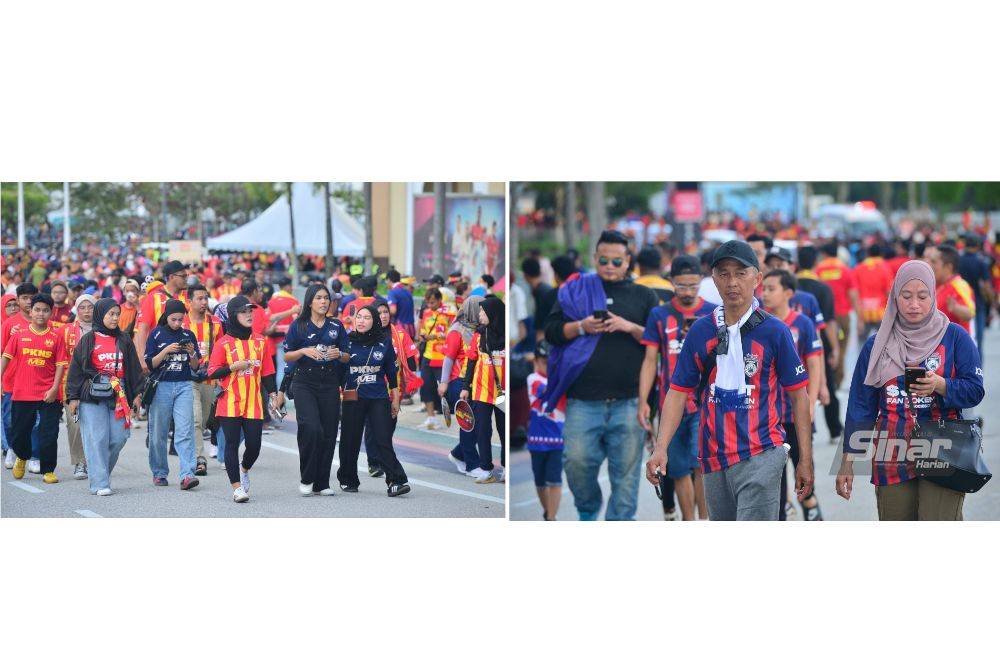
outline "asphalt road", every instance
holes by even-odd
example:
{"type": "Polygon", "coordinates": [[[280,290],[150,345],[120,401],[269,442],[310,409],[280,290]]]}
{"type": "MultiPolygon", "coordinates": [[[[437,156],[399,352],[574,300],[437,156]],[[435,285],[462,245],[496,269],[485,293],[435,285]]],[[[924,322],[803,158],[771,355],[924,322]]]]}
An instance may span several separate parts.
{"type": "MultiPolygon", "coordinates": [[[[61,425],[57,473],[61,482],[46,486],[39,475],[27,473],[21,481],[14,480],[9,470],[2,469],[0,492],[0,517],[371,517],[504,518],[505,484],[477,484],[470,478],[459,474],[446,455],[457,439],[457,425],[446,431],[429,431],[416,427],[424,417],[417,405],[403,407],[394,442],[396,452],[406,471],[413,491],[403,496],[389,499],[383,479],[368,478],[364,449],[359,460],[360,492],[352,494],[339,491],[333,497],[303,497],[298,494],[298,454],[295,435],[294,409],[271,435],[265,435],[261,455],[251,471],[251,500],[244,504],[234,504],[228,479],[216,460],[210,458],[208,473],[196,488],[185,492],[178,487],[177,456],[170,456],[170,487],[153,487],[145,445],[145,424],[133,430],[111,478],[115,494],[104,498],[89,494],[88,482],[73,480],[65,428],[61,425]]],[[[494,455],[499,456],[499,444],[494,444],[494,455]]]]}
{"type": "MultiPolygon", "coordinates": [[[[825,422],[820,414],[817,418],[817,431],[814,437],[814,458],[816,473],[816,490],[825,520],[852,521],[877,520],[875,489],[866,476],[856,475],[851,500],[847,501],[835,494],[835,472],[833,465],[838,446],[831,444],[825,422]]],[[[986,359],[984,363],[986,395],[983,401],[976,409],[966,412],[966,416],[984,416],[984,455],[988,466],[994,474],[1000,475],[1000,423],[995,412],[1000,406],[1000,394],[1000,324],[994,323],[985,338],[986,359]]],[[[542,509],[537,500],[528,452],[520,450],[511,455],[509,472],[510,486],[510,520],[541,520],[542,509]]],[[[995,479],[977,493],[965,496],[964,518],[968,520],[1000,520],[1000,482],[995,479]]],[[[662,505],[644,476],[640,483],[637,520],[659,520],[663,518],[662,505]]],[[[859,350],[856,343],[847,351],[849,368],[839,394],[842,417],[845,413],[851,374],[859,350]]],[[[563,496],[557,520],[577,520],[571,492],[566,485],[564,476],[563,496]]],[[[606,504],[610,490],[605,463],[599,479],[606,504]]],[[[801,520],[801,512],[796,519],[801,520]]]]}

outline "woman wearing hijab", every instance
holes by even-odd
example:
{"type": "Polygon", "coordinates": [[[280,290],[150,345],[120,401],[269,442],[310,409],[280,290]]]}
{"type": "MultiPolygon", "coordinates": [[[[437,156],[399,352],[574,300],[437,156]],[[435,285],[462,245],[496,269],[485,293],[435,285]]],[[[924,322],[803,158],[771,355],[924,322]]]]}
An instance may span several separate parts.
{"type": "MultiPolygon", "coordinates": [[[[871,482],[875,485],[879,520],[961,520],[964,495],[917,476],[912,458],[908,458],[910,436],[914,426],[914,412],[920,425],[939,419],[962,419],[962,410],[977,406],[985,396],[979,352],[969,334],[961,327],[953,323],[935,306],[936,287],[933,270],[925,261],[911,260],[901,266],[894,280],[886,311],[878,331],[867,340],[857,360],[848,403],[844,445],[852,445],[851,453],[861,453],[868,444],[866,434],[855,448],[851,439],[855,432],[879,431],[874,439],[871,482]],[[924,376],[907,390],[904,371],[908,367],[924,368],[924,376]],[[890,438],[886,445],[877,437],[886,435],[890,438]]],[[[847,449],[836,482],[837,493],[846,499],[850,499],[853,483],[853,463],[847,449]]]]}
{"type": "Polygon", "coordinates": [[[346,329],[340,320],[327,317],[331,294],[324,284],[312,284],[307,289],[303,303],[306,307],[290,325],[284,343],[284,361],[294,368],[286,368],[286,374],[294,373],[291,384],[291,392],[295,402],[300,469],[299,493],[305,497],[317,494],[326,496],[333,495],[334,491],[330,486],[330,476],[341,412],[340,391],[349,345],[346,329]]]}
{"type": "Polygon", "coordinates": [[[406,475],[393,450],[391,436],[393,420],[398,416],[400,399],[395,351],[381,324],[377,309],[372,305],[366,305],[357,311],[354,318],[355,329],[349,335],[349,364],[344,385],[344,400],[341,437],[340,466],[336,474],[342,490],[356,493],[360,484],[357,471],[357,463],[364,428],[369,417],[376,457],[384,471],[388,495],[394,497],[410,492],[406,475]]]}
{"type": "Polygon", "coordinates": [[[132,407],[138,409],[143,375],[139,358],[131,339],[118,328],[120,307],[112,298],[99,299],[94,306],[91,330],[81,336],[71,360],[66,389],[67,406],[71,416],[78,416],[91,492],[102,496],[111,495],[110,476],[130,432],[132,407]]]}
{"type": "MultiPolygon", "coordinates": [[[[442,367],[441,381],[438,385],[438,395],[445,397],[452,409],[459,399],[463,387],[469,360],[475,361],[478,356],[473,340],[480,325],[479,316],[483,296],[471,295],[464,300],[453,323],[446,334],[444,349],[445,358],[442,367]]],[[[488,474],[480,468],[480,459],[477,451],[476,436],[474,432],[459,431],[459,442],[449,453],[448,458],[462,474],[475,478],[482,478],[488,474]]]]}
{"type": "MultiPolygon", "coordinates": [[[[84,294],[75,300],[74,311],[76,319],[60,331],[64,340],[67,357],[71,359],[82,336],[92,329],[94,308],[96,300],[92,295],[84,294]]],[[[81,480],[87,478],[87,468],[79,423],[73,421],[71,414],[67,406],[65,413],[65,421],[67,429],[71,460],[74,467],[74,479],[81,480]]],[[[62,396],[66,397],[67,376],[63,381],[62,396]]]]}
{"type": "Polygon", "coordinates": [[[167,454],[168,434],[172,418],[174,429],[174,445],[180,460],[180,486],[182,490],[189,490],[197,486],[199,481],[196,477],[196,451],[194,439],[193,394],[193,372],[200,364],[200,354],[195,334],[182,326],[187,310],[183,302],[175,299],[168,299],[157,324],[146,340],[145,351],[145,363],[158,382],[149,410],[149,462],[154,486],[167,486],[169,469],[167,454]]]}
{"type": "Polygon", "coordinates": [[[234,503],[246,503],[249,499],[249,472],[260,453],[265,411],[261,389],[267,390],[269,401],[273,403],[276,397],[275,372],[272,356],[266,355],[267,345],[266,336],[252,334],[253,310],[261,308],[242,294],[230,299],[227,308],[226,334],[218,341],[210,356],[208,379],[220,379],[222,391],[217,400],[216,415],[225,440],[224,464],[232,486],[234,503]],[[245,446],[242,462],[238,459],[241,431],[245,446]]]}
{"type": "Polygon", "coordinates": [[[475,479],[476,483],[503,482],[505,477],[505,425],[504,408],[497,405],[497,400],[504,395],[506,382],[505,349],[504,303],[495,295],[491,294],[480,302],[478,320],[480,327],[472,341],[469,352],[470,359],[460,397],[470,402],[475,420],[475,435],[479,450],[479,467],[483,473],[475,479]],[[492,458],[492,434],[491,417],[494,421],[501,441],[501,466],[494,470],[492,458]]]}

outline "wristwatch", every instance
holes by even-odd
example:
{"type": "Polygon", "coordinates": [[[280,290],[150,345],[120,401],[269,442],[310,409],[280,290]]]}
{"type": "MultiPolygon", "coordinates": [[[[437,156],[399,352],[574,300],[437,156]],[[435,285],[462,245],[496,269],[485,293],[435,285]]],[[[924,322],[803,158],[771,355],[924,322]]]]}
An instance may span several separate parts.
{"type": "Polygon", "coordinates": [[[586,333],[584,329],[582,324],[582,320],[577,322],[579,336],[584,336],[586,333]]]}

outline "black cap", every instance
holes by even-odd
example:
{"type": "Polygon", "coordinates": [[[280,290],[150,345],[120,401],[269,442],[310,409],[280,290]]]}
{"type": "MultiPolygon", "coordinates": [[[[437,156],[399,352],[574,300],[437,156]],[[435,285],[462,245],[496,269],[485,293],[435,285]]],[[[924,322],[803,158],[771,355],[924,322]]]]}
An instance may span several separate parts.
{"type": "Polygon", "coordinates": [[[738,261],[746,267],[752,267],[760,271],[759,263],[755,253],[748,243],[740,240],[730,240],[721,245],[715,252],[713,256],[712,263],[713,268],[723,260],[728,259],[733,259],[738,261]]]}
{"type": "Polygon", "coordinates": [[[187,270],[189,266],[176,260],[173,260],[166,263],[162,268],[162,274],[164,281],[172,275],[182,271],[187,270]]]}
{"type": "Polygon", "coordinates": [[[767,253],[765,259],[765,263],[773,257],[776,257],[788,263],[793,263],[793,261],[791,252],[787,249],[779,247],[772,247],[767,253]]]}
{"type": "Polygon", "coordinates": [[[443,277],[438,274],[436,274],[424,280],[424,283],[434,283],[442,285],[446,283],[443,277]]]}
{"type": "Polygon", "coordinates": [[[701,275],[701,265],[699,259],[691,255],[680,255],[673,259],[671,265],[670,274],[672,277],[682,275],[692,274],[701,275]]]}

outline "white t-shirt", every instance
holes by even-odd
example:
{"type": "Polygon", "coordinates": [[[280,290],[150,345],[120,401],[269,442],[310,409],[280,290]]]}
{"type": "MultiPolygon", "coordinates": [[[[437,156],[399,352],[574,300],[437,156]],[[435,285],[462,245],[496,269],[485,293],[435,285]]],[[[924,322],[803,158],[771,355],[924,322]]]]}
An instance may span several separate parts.
{"type": "Polygon", "coordinates": [[[518,341],[518,327],[521,322],[529,316],[527,308],[527,303],[526,296],[521,286],[516,283],[511,283],[509,292],[510,296],[510,319],[508,323],[508,337],[510,341],[518,341]]]}
{"type": "Polygon", "coordinates": [[[723,303],[721,296],[711,276],[702,278],[699,289],[698,296],[709,302],[719,305],[723,303]]]}

